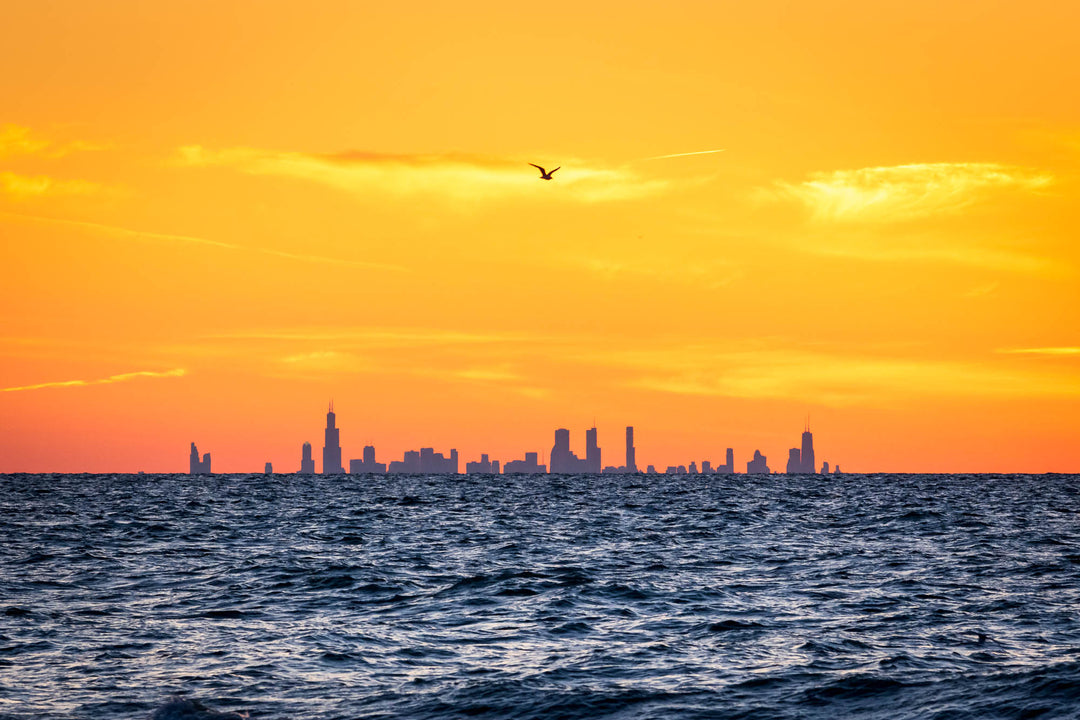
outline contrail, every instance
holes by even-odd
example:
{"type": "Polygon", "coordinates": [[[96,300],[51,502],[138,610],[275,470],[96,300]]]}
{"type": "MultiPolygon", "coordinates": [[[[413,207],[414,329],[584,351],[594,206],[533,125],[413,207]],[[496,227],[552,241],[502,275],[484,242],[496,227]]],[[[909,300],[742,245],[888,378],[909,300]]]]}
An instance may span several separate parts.
{"type": "Polygon", "coordinates": [[[715,150],[711,150],[690,152],[673,154],[664,155],[645,158],[642,160],[649,160],[664,159],[688,156],[717,153],[726,151],[726,149],[717,149],[715,150]]]}
{"type": "Polygon", "coordinates": [[[357,261],[325,256],[293,253],[276,249],[253,246],[248,246],[194,236],[167,234],[132,230],[121,227],[84,221],[71,220],[4,211],[0,210],[0,215],[25,219],[38,222],[58,224],[84,228],[118,237],[137,240],[144,239],[205,245],[231,250],[248,251],[273,256],[314,263],[325,263],[346,266],[404,272],[409,272],[408,268],[398,265],[357,261]]]}

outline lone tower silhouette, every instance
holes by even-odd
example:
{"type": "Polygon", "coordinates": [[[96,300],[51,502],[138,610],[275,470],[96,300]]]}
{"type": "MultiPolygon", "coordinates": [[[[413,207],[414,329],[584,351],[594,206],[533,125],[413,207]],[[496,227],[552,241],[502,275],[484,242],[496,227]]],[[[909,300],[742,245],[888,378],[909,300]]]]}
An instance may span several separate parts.
{"type": "Polygon", "coordinates": [[[339,431],[336,427],[336,417],[333,407],[334,402],[330,401],[325,432],[325,437],[323,451],[323,474],[344,474],[344,469],[341,461],[342,453],[339,441],[339,431]]]}

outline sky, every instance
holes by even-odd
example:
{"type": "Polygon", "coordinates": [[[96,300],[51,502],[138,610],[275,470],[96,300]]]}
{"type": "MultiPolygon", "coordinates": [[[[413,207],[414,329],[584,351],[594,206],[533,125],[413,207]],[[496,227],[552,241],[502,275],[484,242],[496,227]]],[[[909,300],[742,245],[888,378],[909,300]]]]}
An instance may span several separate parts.
{"type": "Polygon", "coordinates": [[[215,472],[296,471],[304,440],[320,451],[328,401],[334,402],[346,460],[373,443],[383,463],[421,446],[505,461],[550,451],[557,426],[571,429],[571,448],[583,455],[585,428],[598,426],[604,464],[622,465],[623,427],[635,425],[639,466],[720,462],[732,446],[738,470],[759,449],[779,471],[809,420],[818,458],[854,472],[1080,472],[1080,44],[1080,4],[1055,0],[662,2],[369,2],[8,0],[0,30],[0,334],[0,472],[184,472],[190,441],[212,454],[215,472]],[[549,182],[527,163],[561,168],[549,182]]]}

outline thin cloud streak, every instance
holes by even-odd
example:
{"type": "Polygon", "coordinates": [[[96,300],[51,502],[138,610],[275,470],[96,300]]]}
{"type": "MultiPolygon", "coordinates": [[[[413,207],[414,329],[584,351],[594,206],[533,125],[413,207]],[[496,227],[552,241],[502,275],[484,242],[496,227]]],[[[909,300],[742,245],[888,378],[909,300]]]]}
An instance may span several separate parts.
{"type": "Polygon", "coordinates": [[[668,186],[666,181],[642,179],[628,170],[593,167],[572,159],[564,160],[556,183],[538,185],[533,171],[527,168],[527,161],[465,154],[390,154],[358,151],[324,154],[276,151],[244,147],[210,150],[197,145],[178,148],[178,164],[193,167],[225,167],[251,175],[290,177],[320,184],[351,193],[366,196],[378,194],[400,197],[427,195],[469,204],[506,199],[554,199],[580,203],[591,203],[631,199],[661,192],[668,186]]]}
{"type": "Polygon", "coordinates": [[[181,377],[185,375],[187,371],[181,367],[166,371],[139,371],[114,375],[104,378],[89,380],[78,380],[58,381],[42,383],[32,385],[0,388],[0,392],[12,392],[64,387],[76,387],[111,384],[142,378],[158,378],[181,377]]]}
{"type": "Polygon", "coordinates": [[[1016,348],[1006,349],[999,349],[995,352],[1003,354],[1023,354],[1053,356],[1080,356],[1080,347],[1067,347],[1016,348]]]}
{"type": "Polygon", "coordinates": [[[550,336],[529,335],[517,333],[472,333],[449,330],[348,328],[329,328],[312,330],[295,329],[275,330],[263,330],[207,335],[205,339],[218,340],[257,340],[291,342],[348,342],[371,343],[390,347],[434,344],[439,345],[461,345],[518,342],[540,343],[552,340],[550,336]]]}
{"type": "Polygon", "coordinates": [[[397,265],[356,261],[325,256],[293,253],[276,249],[253,246],[247,246],[195,236],[138,231],[115,226],[84,221],[72,220],[0,211],[0,216],[7,216],[39,222],[77,227],[127,239],[185,243],[216,247],[231,250],[251,252],[305,262],[331,264],[358,268],[384,270],[399,272],[408,272],[408,268],[397,265]]]}
{"type": "Polygon", "coordinates": [[[838,406],[900,404],[917,397],[996,398],[1033,397],[1080,397],[1080,378],[1064,373],[1026,372],[1007,367],[990,367],[980,363],[919,358],[839,354],[781,347],[735,350],[707,345],[694,345],[658,349],[600,352],[583,356],[581,360],[612,368],[622,368],[629,376],[624,383],[630,387],[680,395],[797,400],[838,406]]]}
{"type": "Polygon", "coordinates": [[[975,245],[949,238],[932,237],[899,240],[882,236],[867,239],[830,237],[811,244],[800,244],[803,248],[820,255],[851,258],[861,260],[881,262],[911,261],[918,262],[940,262],[1029,274],[1060,275],[1070,272],[1069,268],[1056,260],[1013,251],[975,245]]]}

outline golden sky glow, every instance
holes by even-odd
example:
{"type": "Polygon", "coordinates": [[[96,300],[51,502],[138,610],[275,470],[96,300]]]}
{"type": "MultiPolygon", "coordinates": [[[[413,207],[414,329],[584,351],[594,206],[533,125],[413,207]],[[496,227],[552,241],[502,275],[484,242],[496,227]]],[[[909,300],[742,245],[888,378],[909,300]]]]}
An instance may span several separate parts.
{"type": "Polygon", "coordinates": [[[383,462],[421,445],[508,460],[551,449],[555,427],[569,427],[577,452],[595,419],[606,464],[622,464],[622,426],[636,426],[639,466],[718,462],[732,446],[740,469],[758,448],[781,470],[809,414],[819,457],[853,471],[1080,471],[1080,66],[1080,4],[1057,2],[658,2],[438,3],[18,0],[6,4],[0,31],[0,194],[0,471],[185,470],[189,441],[213,454],[215,471],[296,470],[303,441],[320,448],[327,400],[335,401],[346,460],[373,442],[383,462]],[[563,168],[547,183],[528,163],[563,168]]]}

